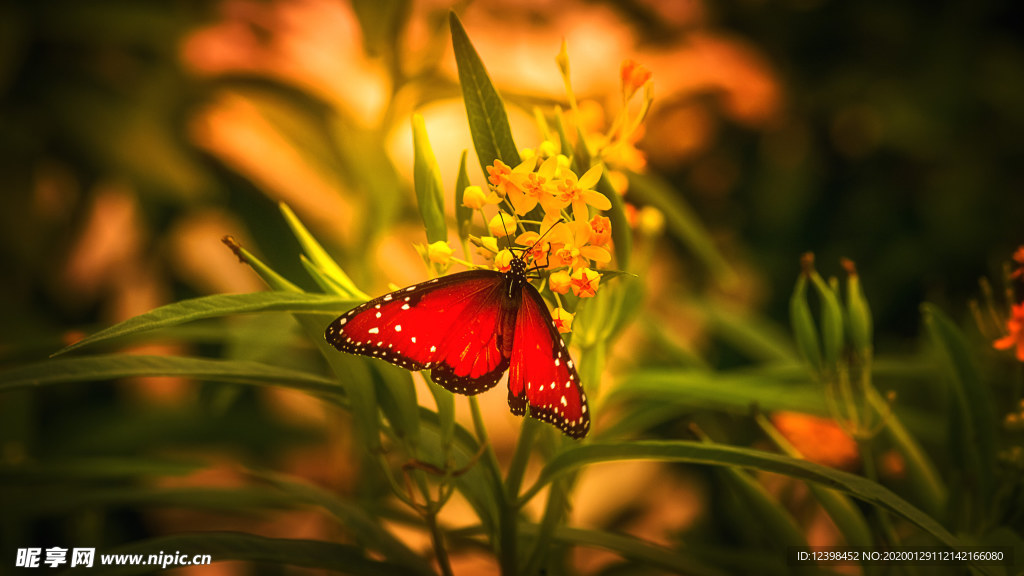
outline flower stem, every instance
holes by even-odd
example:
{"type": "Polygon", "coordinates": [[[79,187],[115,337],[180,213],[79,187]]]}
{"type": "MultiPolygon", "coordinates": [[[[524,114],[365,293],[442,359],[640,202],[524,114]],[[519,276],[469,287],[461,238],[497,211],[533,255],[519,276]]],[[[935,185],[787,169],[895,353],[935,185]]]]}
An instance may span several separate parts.
{"type": "Polygon", "coordinates": [[[474,426],[480,443],[485,447],[487,468],[495,490],[495,497],[498,504],[499,514],[499,523],[497,535],[500,569],[503,576],[517,576],[516,525],[516,512],[515,503],[510,503],[502,486],[500,467],[497,457],[489,441],[477,398],[470,396],[470,403],[474,426]]]}
{"type": "Polygon", "coordinates": [[[424,516],[429,529],[433,546],[441,572],[442,576],[453,576],[450,560],[444,542],[443,535],[438,527],[436,511],[431,511],[424,516]]]}

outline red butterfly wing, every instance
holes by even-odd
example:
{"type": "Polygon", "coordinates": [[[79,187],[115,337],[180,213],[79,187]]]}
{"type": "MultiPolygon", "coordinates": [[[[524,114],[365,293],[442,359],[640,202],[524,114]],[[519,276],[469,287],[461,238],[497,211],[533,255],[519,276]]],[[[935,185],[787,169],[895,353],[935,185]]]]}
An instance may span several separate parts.
{"type": "Polygon", "coordinates": [[[511,319],[501,305],[505,278],[499,272],[478,270],[453,274],[399,290],[372,300],[342,315],[326,328],[326,340],[340,351],[379,358],[409,370],[432,368],[432,378],[450,391],[473,395],[493,387],[501,378],[508,365],[508,344],[504,341],[511,337],[511,319]]]}
{"type": "Polygon", "coordinates": [[[555,425],[573,439],[583,438],[589,430],[590,422],[586,398],[573,362],[553,322],[550,314],[541,296],[531,284],[524,284],[522,301],[515,324],[514,343],[510,364],[509,383],[509,404],[513,414],[524,415],[528,404],[531,416],[555,425]]]}

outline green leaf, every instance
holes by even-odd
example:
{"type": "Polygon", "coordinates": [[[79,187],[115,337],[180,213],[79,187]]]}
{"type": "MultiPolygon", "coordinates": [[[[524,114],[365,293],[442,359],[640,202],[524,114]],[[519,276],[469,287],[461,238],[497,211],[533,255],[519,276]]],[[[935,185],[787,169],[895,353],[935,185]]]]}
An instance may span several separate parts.
{"type": "Polygon", "coordinates": [[[367,55],[374,59],[382,58],[398,58],[401,54],[401,35],[410,16],[411,10],[411,0],[393,0],[386,2],[382,2],[375,0],[354,0],[351,4],[352,10],[359,22],[359,28],[367,55]]]}
{"type": "Polygon", "coordinates": [[[284,368],[258,362],[163,356],[112,354],[73,358],[53,359],[16,368],[0,373],[0,390],[77,382],[100,381],[122,378],[146,376],[178,376],[215,381],[255,385],[271,385],[321,394],[340,395],[341,389],[331,380],[311,373],[284,368]]]}
{"type": "Polygon", "coordinates": [[[69,459],[58,462],[24,462],[17,465],[7,464],[0,466],[0,480],[6,483],[11,482],[30,483],[58,479],[62,481],[73,480],[101,480],[109,482],[146,476],[185,476],[203,468],[205,463],[167,460],[155,460],[138,457],[128,459],[110,458],[91,458],[69,459]]]}
{"type": "Polygon", "coordinates": [[[76,485],[74,490],[59,490],[53,481],[66,482],[66,478],[49,477],[50,482],[43,481],[33,485],[5,488],[11,497],[4,511],[23,516],[66,515],[100,506],[109,507],[154,507],[211,511],[238,516],[250,517],[264,515],[266,510],[284,510],[295,509],[301,503],[284,493],[262,487],[233,487],[228,489],[203,487],[157,488],[147,486],[107,485],[103,486],[85,485],[76,485]]]}
{"type": "Polygon", "coordinates": [[[337,520],[352,536],[359,544],[381,552],[385,558],[408,566],[417,574],[433,574],[424,560],[389,532],[381,525],[379,517],[371,514],[363,508],[321,488],[312,485],[296,482],[281,475],[259,475],[259,477],[272,483],[289,496],[301,502],[323,508],[337,520]]]}
{"type": "Polygon", "coordinates": [[[809,380],[804,366],[793,364],[786,364],[750,369],[740,369],[718,373],[694,369],[654,369],[639,371],[626,376],[606,398],[607,402],[641,401],[661,405],[675,405],[718,409],[740,414],[748,414],[752,404],[756,404],[764,411],[785,410],[825,416],[828,412],[822,387],[809,380]]]}
{"type": "MultiPolygon", "coordinates": [[[[620,195],[614,189],[606,174],[603,172],[595,190],[605,196],[611,202],[611,208],[606,212],[612,227],[612,235],[615,251],[616,260],[620,269],[628,270],[632,244],[632,229],[629,224],[624,211],[624,204],[620,195]]],[[[586,147],[582,145],[577,147],[577,151],[586,147]]]]}
{"type": "MultiPolygon", "coordinates": [[[[98,551],[93,567],[89,570],[89,574],[118,575],[151,574],[162,565],[104,565],[101,561],[102,555],[138,555],[140,562],[148,562],[151,554],[159,560],[158,551],[181,551],[189,562],[197,555],[209,555],[212,561],[217,562],[236,560],[264,564],[276,564],[317,568],[349,574],[384,575],[402,576],[408,574],[408,568],[402,565],[370,559],[360,547],[321,541],[271,538],[236,532],[210,532],[179,534],[140,541],[111,550],[98,551]]],[[[73,576],[77,573],[73,568],[61,573],[73,576]]]]}
{"type": "Polygon", "coordinates": [[[447,451],[452,439],[455,427],[455,401],[454,394],[434,382],[424,370],[424,376],[436,405],[439,425],[440,443],[447,451]]]}
{"type": "Polygon", "coordinates": [[[656,176],[630,173],[629,178],[629,194],[636,202],[657,207],[664,215],[669,232],[687,246],[697,259],[705,265],[719,284],[728,286],[738,281],[737,275],[724,257],[718,250],[712,237],[679,192],[673,189],[665,182],[656,176]]]}
{"type": "Polygon", "coordinates": [[[429,243],[447,240],[447,230],[444,212],[441,174],[427,134],[422,116],[415,113],[412,118],[413,143],[414,147],[414,184],[422,220],[426,229],[426,236],[429,243]]]}
{"type": "Polygon", "coordinates": [[[794,290],[790,298],[790,324],[799,350],[802,357],[815,372],[820,372],[823,367],[820,340],[817,328],[807,300],[807,275],[801,272],[795,285],[794,290]]]}
{"type": "MultiPolygon", "coordinates": [[[[666,462],[683,462],[695,464],[746,468],[779,474],[806,481],[818,483],[826,487],[846,493],[901,517],[922,529],[943,544],[955,548],[964,544],[934,519],[882,486],[865,478],[817,464],[772,453],[740,447],[707,444],[689,441],[639,441],[627,443],[598,443],[573,447],[555,456],[543,469],[537,482],[522,498],[524,502],[557,477],[589,464],[627,460],[652,460],[666,462]]],[[[978,569],[988,574],[982,566],[978,569]]]]}
{"type": "Polygon", "coordinates": [[[766,537],[780,548],[794,546],[807,546],[807,542],[794,518],[777,499],[770,494],[764,486],[756,481],[745,471],[732,467],[722,467],[719,474],[738,494],[741,500],[745,504],[744,509],[749,510],[751,518],[742,518],[740,522],[748,522],[754,520],[766,537]]]}
{"type": "Polygon", "coordinates": [[[288,206],[282,202],[279,207],[293,233],[301,246],[305,254],[316,269],[332,280],[334,284],[341,287],[344,291],[344,295],[348,296],[355,300],[365,301],[370,298],[357,288],[348,276],[312,235],[288,206]]]}
{"type": "Polygon", "coordinates": [[[520,163],[520,157],[512,136],[505,107],[498,93],[491,82],[482,61],[472,45],[464,27],[455,13],[451,11],[449,18],[453,46],[470,129],[475,149],[483,171],[486,176],[486,167],[492,165],[495,160],[500,160],[507,165],[514,167],[520,163]]]}
{"type": "Polygon", "coordinates": [[[246,249],[239,244],[230,236],[226,236],[221,240],[238,257],[241,262],[249,265],[252,269],[272,290],[288,292],[301,292],[303,290],[279,274],[246,249]]]}
{"type": "Polygon", "coordinates": [[[819,296],[821,307],[821,329],[824,357],[827,367],[833,366],[839,361],[844,345],[845,329],[843,324],[844,316],[837,292],[820,276],[816,270],[810,269],[810,279],[819,296]]]}
{"type": "Polygon", "coordinates": [[[455,186],[455,213],[459,238],[464,240],[468,238],[473,212],[473,210],[463,205],[463,201],[465,189],[471,184],[466,170],[467,153],[464,149],[460,158],[460,163],[458,175],[455,186]]]}
{"type": "Polygon", "coordinates": [[[312,312],[338,312],[351,307],[361,301],[324,295],[281,291],[271,291],[245,294],[229,294],[215,295],[185,300],[163,306],[98,332],[56,352],[54,356],[66,353],[84,346],[112,339],[202,319],[252,312],[278,311],[307,313],[312,312]]]}
{"type": "MultiPolygon", "coordinates": [[[[726,576],[727,572],[709,566],[693,558],[684,551],[669,549],[631,536],[615,534],[611,532],[564,527],[556,527],[553,536],[555,540],[570,545],[610,550],[628,560],[639,562],[674,573],[695,576],[726,576]]],[[[536,533],[537,525],[521,525],[521,531],[529,536],[536,533]]]]}
{"type": "Polygon", "coordinates": [[[380,450],[380,419],[378,399],[371,369],[367,364],[372,360],[337,351],[325,339],[323,335],[326,326],[333,321],[333,317],[318,315],[303,315],[296,318],[324,356],[345,392],[351,406],[351,412],[354,423],[361,436],[360,445],[372,453],[380,450]]]}
{"type": "Polygon", "coordinates": [[[300,255],[301,264],[320,289],[326,293],[340,296],[346,298],[351,298],[348,290],[309,260],[305,254],[300,255]]]}
{"type": "Polygon", "coordinates": [[[787,332],[763,316],[741,313],[724,304],[714,301],[706,300],[699,302],[698,312],[703,313],[712,334],[726,341],[753,360],[761,362],[782,363],[795,363],[798,359],[797,352],[792,348],[787,332]]]}
{"type": "Polygon", "coordinates": [[[973,497],[973,502],[965,501],[963,492],[956,497],[958,501],[951,504],[955,509],[960,508],[971,528],[978,527],[972,523],[981,521],[986,513],[993,491],[992,473],[995,468],[995,431],[993,424],[996,420],[987,387],[982,383],[962,333],[956,325],[934,305],[923,304],[922,311],[930,338],[940,353],[944,373],[953,393],[953,397],[949,444],[953,456],[973,497]]]}
{"type": "Polygon", "coordinates": [[[371,369],[377,397],[381,408],[398,437],[406,441],[410,448],[410,452],[414,453],[419,443],[420,425],[417,396],[410,372],[386,363],[368,359],[364,361],[371,369]]]}

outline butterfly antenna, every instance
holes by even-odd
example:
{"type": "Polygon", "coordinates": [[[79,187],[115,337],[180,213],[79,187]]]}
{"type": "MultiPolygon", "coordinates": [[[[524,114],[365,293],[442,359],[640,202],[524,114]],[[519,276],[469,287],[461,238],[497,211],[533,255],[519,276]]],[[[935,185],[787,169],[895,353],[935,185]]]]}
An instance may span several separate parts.
{"type": "MultiPolygon", "coordinates": [[[[564,222],[564,218],[560,217],[545,231],[538,238],[532,245],[531,248],[537,246],[549,232],[554,229],[556,225],[564,222]]],[[[529,272],[533,272],[547,267],[547,263],[546,261],[542,267],[538,262],[534,262],[534,265],[529,272]]]]}
{"type": "Polygon", "coordinates": [[[564,222],[564,217],[559,217],[545,232],[538,237],[534,244],[539,242],[557,225],[564,222]]]}

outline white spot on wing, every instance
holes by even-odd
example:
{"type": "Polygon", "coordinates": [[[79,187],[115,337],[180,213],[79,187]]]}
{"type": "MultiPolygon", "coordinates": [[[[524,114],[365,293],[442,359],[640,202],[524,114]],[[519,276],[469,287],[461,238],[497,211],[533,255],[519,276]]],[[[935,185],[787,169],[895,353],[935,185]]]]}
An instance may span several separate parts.
{"type": "Polygon", "coordinates": [[[397,332],[401,332],[402,328],[401,325],[396,325],[395,327],[395,331],[397,332]]]}
{"type": "Polygon", "coordinates": [[[379,329],[378,327],[374,327],[368,330],[368,332],[372,334],[376,334],[379,333],[379,329]]]}

